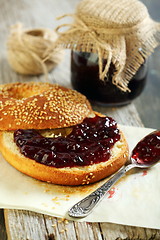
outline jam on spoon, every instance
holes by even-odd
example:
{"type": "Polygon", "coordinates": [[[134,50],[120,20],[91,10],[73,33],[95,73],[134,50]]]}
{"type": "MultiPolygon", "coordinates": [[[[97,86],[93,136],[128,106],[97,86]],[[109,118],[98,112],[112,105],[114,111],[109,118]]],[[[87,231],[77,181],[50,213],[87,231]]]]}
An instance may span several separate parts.
{"type": "Polygon", "coordinates": [[[69,209],[68,214],[71,217],[75,217],[79,218],[87,216],[102,199],[111,188],[125,173],[133,168],[137,167],[140,168],[148,168],[152,166],[157,163],[160,159],[160,130],[158,130],[151,133],[141,140],[135,147],[132,152],[131,157],[131,164],[125,166],[119,170],[116,174],[100,187],[89,195],[77,203],[72,207],[69,209]]]}
{"type": "Polygon", "coordinates": [[[134,159],[139,164],[148,164],[153,163],[156,161],[160,160],[160,131],[154,131],[154,132],[148,135],[137,144],[132,153],[132,159],[134,159]]]}
{"type": "Polygon", "coordinates": [[[66,136],[61,136],[54,138],[48,138],[44,137],[39,133],[35,130],[25,130],[19,129],[14,132],[14,140],[19,148],[21,153],[27,157],[45,165],[58,168],[80,166],[85,166],[90,165],[96,163],[107,161],[110,157],[110,151],[116,142],[120,140],[120,134],[117,125],[116,121],[108,117],[104,117],[96,116],[93,118],[85,118],[83,122],[72,127],[71,133],[66,136]]]}

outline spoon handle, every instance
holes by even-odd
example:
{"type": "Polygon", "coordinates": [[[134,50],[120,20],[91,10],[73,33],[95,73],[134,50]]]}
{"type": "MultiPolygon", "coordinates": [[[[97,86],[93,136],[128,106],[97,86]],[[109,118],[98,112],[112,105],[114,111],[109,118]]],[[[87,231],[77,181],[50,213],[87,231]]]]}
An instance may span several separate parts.
{"type": "Polygon", "coordinates": [[[70,217],[81,218],[87,216],[102,199],[111,188],[126,172],[135,167],[135,164],[130,164],[125,167],[121,168],[118,172],[105,183],[93,192],[83,199],[77,203],[69,209],[68,214],[70,217]]]}

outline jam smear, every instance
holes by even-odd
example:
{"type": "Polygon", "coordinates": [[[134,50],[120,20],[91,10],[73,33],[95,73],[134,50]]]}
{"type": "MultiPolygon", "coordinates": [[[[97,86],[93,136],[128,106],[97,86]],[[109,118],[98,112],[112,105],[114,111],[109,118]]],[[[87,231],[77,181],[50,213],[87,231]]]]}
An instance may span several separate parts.
{"type": "Polygon", "coordinates": [[[93,118],[85,118],[83,122],[72,127],[72,130],[70,134],[64,137],[60,136],[54,138],[52,137],[45,137],[41,135],[38,131],[34,130],[27,130],[19,129],[14,132],[14,140],[19,148],[21,153],[27,157],[47,166],[52,166],[58,168],[68,167],[83,166],[91,165],[95,163],[103,162],[108,160],[110,156],[110,151],[113,146],[116,142],[120,140],[120,134],[117,125],[116,121],[111,118],[107,117],[102,117],[96,116],[93,118]]]}
{"type": "Polygon", "coordinates": [[[136,160],[139,164],[145,164],[155,162],[158,160],[160,160],[160,131],[154,131],[154,132],[148,135],[138,143],[134,149],[132,154],[132,158],[136,160]]]}

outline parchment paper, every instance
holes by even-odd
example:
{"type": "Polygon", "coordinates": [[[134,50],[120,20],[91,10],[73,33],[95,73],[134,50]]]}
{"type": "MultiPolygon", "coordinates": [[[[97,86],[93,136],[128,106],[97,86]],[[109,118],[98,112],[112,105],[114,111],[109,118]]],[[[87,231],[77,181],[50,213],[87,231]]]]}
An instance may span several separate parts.
{"type": "MultiPolygon", "coordinates": [[[[109,222],[128,225],[158,229],[160,229],[160,163],[148,170],[132,170],[115,185],[104,198],[103,200],[89,216],[77,221],[98,222],[109,222]]],[[[42,182],[31,178],[21,173],[8,164],[0,154],[0,208],[15,209],[24,209],[46,214],[57,217],[67,218],[67,210],[74,204],[102,184],[104,180],[98,183],[87,186],[75,187],[60,186],[42,182]]],[[[131,150],[142,137],[153,131],[153,129],[149,129],[136,127],[120,126],[124,132],[128,141],[130,149],[131,150]]]]}

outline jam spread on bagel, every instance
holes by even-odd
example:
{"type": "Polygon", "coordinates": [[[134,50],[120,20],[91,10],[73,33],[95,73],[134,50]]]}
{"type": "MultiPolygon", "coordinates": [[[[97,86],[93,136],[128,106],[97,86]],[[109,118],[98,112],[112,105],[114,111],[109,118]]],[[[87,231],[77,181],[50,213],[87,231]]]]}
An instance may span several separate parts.
{"type": "Polygon", "coordinates": [[[35,161],[48,166],[52,166],[58,168],[71,167],[82,166],[86,166],[106,161],[110,158],[111,153],[111,149],[116,142],[120,140],[120,134],[117,125],[116,121],[109,117],[104,117],[96,116],[93,118],[85,118],[82,123],[73,126],[71,132],[67,136],[49,137],[45,137],[37,131],[32,129],[28,130],[19,129],[14,132],[14,140],[23,155],[28,158],[35,160],[35,161]]]}

